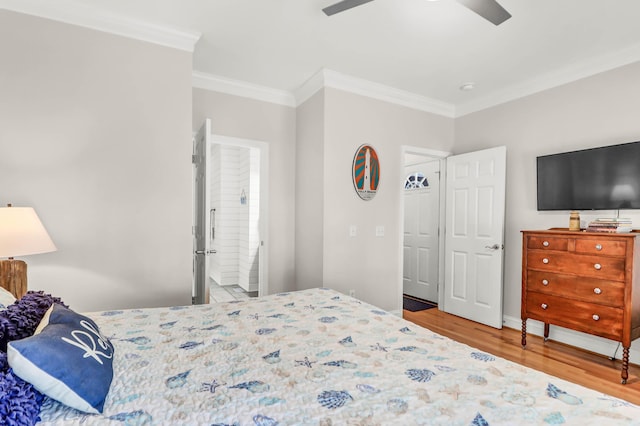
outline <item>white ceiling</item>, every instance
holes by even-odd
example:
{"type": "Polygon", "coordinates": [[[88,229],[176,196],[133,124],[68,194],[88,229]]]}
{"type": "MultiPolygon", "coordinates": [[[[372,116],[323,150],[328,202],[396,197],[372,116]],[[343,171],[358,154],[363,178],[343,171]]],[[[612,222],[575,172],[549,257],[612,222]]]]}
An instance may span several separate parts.
{"type": "Polygon", "coordinates": [[[640,60],[640,0],[497,0],[514,16],[501,25],[495,26],[453,0],[377,0],[330,17],[320,10],[338,0],[0,0],[0,7],[30,12],[58,8],[58,14],[105,16],[139,24],[144,23],[201,35],[193,54],[193,71],[226,79],[293,93],[322,69],[391,87],[450,107],[454,115],[459,115],[603,71],[640,60]],[[476,83],[473,91],[461,91],[458,87],[467,82],[476,83]]]}

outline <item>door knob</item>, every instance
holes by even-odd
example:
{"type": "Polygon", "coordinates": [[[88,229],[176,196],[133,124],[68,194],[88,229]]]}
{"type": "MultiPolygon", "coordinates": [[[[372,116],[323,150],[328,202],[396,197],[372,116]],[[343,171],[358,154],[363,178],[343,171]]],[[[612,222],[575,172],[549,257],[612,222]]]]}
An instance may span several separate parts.
{"type": "Polygon", "coordinates": [[[485,246],[486,249],[497,250],[498,250],[502,247],[500,245],[496,243],[497,244],[495,244],[491,246],[485,246]]]}
{"type": "Polygon", "coordinates": [[[201,254],[202,255],[214,254],[218,252],[215,250],[195,250],[194,254],[195,253],[197,255],[201,254]]]}

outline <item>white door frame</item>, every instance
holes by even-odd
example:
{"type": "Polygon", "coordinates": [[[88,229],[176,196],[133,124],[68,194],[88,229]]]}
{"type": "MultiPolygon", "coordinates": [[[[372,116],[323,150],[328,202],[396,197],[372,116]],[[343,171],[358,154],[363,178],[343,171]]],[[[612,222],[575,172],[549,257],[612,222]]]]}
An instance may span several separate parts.
{"type": "MultiPolygon", "coordinates": [[[[269,145],[267,142],[255,140],[238,138],[220,135],[212,134],[210,140],[210,146],[207,147],[207,151],[210,155],[211,149],[211,145],[216,144],[231,146],[250,148],[256,148],[260,150],[260,204],[259,209],[260,213],[259,228],[260,236],[259,259],[259,284],[258,295],[260,296],[269,294],[268,271],[269,248],[268,229],[268,217],[269,205],[268,201],[269,175],[269,145]]],[[[207,197],[207,212],[210,211],[210,197],[207,197]]],[[[208,229],[210,229],[211,224],[208,224],[208,229]]],[[[209,220],[209,214],[206,219],[209,220]]]]}
{"type": "MultiPolygon", "coordinates": [[[[407,145],[401,145],[401,163],[400,168],[402,176],[398,183],[399,188],[403,188],[404,176],[404,166],[406,154],[414,154],[439,160],[440,162],[440,178],[446,175],[446,157],[451,156],[450,152],[435,150],[426,148],[407,145]]],[[[438,248],[439,254],[444,254],[444,241],[445,199],[445,186],[442,179],[441,180],[439,190],[440,207],[439,220],[440,233],[439,236],[438,248]]],[[[402,189],[402,199],[399,204],[401,223],[400,228],[398,245],[399,261],[399,265],[404,265],[404,217],[405,213],[404,204],[404,189],[402,189]]],[[[444,256],[439,255],[438,266],[438,304],[443,303],[444,287],[444,256]]],[[[400,311],[400,316],[402,316],[403,297],[403,271],[400,267],[398,283],[398,304],[400,311]]]]}

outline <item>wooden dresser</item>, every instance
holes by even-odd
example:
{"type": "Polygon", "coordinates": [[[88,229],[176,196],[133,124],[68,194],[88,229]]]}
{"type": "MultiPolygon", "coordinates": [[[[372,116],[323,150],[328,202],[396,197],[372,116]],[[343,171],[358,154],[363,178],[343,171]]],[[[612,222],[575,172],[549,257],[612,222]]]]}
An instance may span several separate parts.
{"type": "Polygon", "coordinates": [[[526,321],[530,318],[544,322],[544,338],[548,340],[550,324],[599,336],[621,342],[623,350],[621,381],[625,385],[628,375],[629,349],[632,341],[640,336],[640,280],[636,269],[640,263],[640,238],[636,238],[636,233],[624,234],[592,233],[562,229],[552,229],[544,231],[523,231],[522,284],[521,316],[522,320],[522,347],[526,347],[526,321]]]}

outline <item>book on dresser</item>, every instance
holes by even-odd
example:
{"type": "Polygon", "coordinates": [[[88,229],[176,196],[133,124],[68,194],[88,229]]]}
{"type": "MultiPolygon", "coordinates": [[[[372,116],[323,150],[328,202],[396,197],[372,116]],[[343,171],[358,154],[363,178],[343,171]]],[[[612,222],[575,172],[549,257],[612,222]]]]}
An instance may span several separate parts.
{"type": "Polygon", "coordinates": [[[522,319],[522,347],[526,348],[526,325],[528,318],[544,322],[544,338],[548,340],[550,324],[610,339],[621,343],[623,350],[622,356],[621,383],[626,383],[628,376],[629,350],[632,341],[640,336],[640,283],[638,265],[640,257],[640,240],[635,232],[622,233],[610,232],[583,232],[559,229],[533,231],[523,231],[521,320],[522,319]]]}
{"type": "Polygon", "coordinates": [[[620,233],[628,233],[633,231],[631,219],[623,218],[598,218],[588,223],[586,230],[588,232],[597,232],[620,233]]]}

